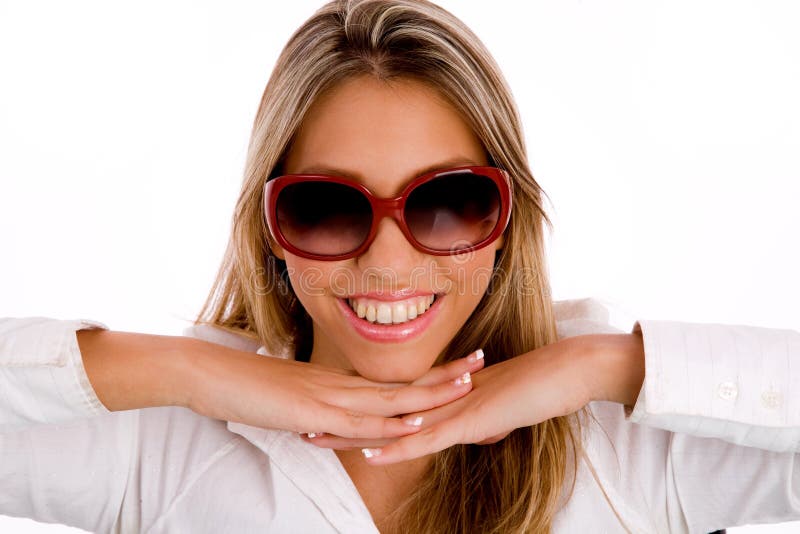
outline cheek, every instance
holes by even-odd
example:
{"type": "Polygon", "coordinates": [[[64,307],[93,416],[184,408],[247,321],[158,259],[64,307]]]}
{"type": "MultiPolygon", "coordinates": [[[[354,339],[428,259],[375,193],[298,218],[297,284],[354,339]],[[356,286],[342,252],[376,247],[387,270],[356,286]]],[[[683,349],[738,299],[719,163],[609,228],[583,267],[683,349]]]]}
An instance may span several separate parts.
{"type": "Polygon", "coordinates": [[[322,295],[326,292],[328,275],[327,270],[319,266],[317,262],[306,260],[287,254],[286,260],[288,276],[293,290],[303,305],[307,308],[313,304],[313,297],[322,295]]]}
{"type": "Polygon", "coordinates": [[[452,259],[447,269],[456,275],[451,278],[451,283],[455,285],[455,289],[459,295],[478,300],[482,297],[489,285],[494,271],[494,250],[488,247],[474,253],[470,258],[461,259],[457,256],[452,259]]]}

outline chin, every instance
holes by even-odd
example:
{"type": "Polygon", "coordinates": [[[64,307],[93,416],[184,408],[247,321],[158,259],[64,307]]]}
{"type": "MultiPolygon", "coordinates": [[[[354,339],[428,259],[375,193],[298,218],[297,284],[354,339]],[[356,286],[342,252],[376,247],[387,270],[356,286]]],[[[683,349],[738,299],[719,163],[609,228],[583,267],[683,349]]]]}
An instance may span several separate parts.
{"type": "Polygon", "coordinates": [[[371,381],[392,383],[401,382],[413,382],[422,376],[430,370],[433,365],[429,362],[414,362],[409,365],[408,358],[399,357],[397,362],[387,361],[385,354],[371,361],[364,361],[360,357],[358,361],[351,360],[354,369],[359,375],[371,381]]]}

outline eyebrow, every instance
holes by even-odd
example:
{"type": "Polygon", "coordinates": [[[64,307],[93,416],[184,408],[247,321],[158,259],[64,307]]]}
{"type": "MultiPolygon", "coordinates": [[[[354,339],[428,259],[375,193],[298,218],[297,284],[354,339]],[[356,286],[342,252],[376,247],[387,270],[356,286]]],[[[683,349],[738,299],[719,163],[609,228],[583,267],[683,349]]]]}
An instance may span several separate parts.
{"type": "MultiPolygon", "coordinates": [[[[470,158],[458,156],[420,169],[415,170],[412,176],[407,177],[409,180],[437,170],[442,170],[455,167],[464,166],[480,166],[470,158]]],[[[364,178],[360,173],[328,166],[313,165],[303,169],[294,174],[317,174],[334,175],[358,180],[363,182],[364,178]]]]}

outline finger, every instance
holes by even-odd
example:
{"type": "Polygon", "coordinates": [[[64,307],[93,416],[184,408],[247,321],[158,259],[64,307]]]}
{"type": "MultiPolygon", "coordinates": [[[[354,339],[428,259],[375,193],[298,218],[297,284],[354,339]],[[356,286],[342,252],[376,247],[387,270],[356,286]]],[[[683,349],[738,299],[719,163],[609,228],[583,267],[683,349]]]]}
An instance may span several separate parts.
{"type": "Polygon", "coordinates": [[[387,445],[397,438],[385,439],[366,439],[348,438],[327,434],[316,434],[312,436],[308,434],[301,434],[302,439],[316,446],[323,448],[328,448],[338,450],[348,450],[361,449],[367,447],[382,447],[387,445]]]}
{"type": "MultiPolygon", "coordinates": [[[[323,433],[312,433],[314,435],[300,434],[305,440],[321,447],[345,450],[369,447],[383,447],[397,438],[383,440],[352,438],[323,433]]],[[[405,424],[426,428],[437,424],[461,412],[464,408],[465,397],[452,403],[422,412],[409,414],[401,418],[405,424]]]]}
{"type": "Polygon", "coordinates": [[[412,435],[403,437],[383,447],[361,449],[367,462],[372,465],[383,465],[405,461],[435,453],[453,445],[461,443],[462,437],[461,423],[460,418],[446,420],[438,425],[423,429],[412,435]]]}
{"type": "Polygon", "coordinates": [[[337,375],[350,376],[357,376],[357,372],[354,370],[341,368],[323,364],[305,362],[286,359],[281,359],[281,364],[288,366],[293,366],[302,368],[306,372],[329,373],[337,375]]]}
{"type": "Polygon", "coordinates": [[[484,358],[482,349],[478,349],[464,358],[460,358],[444,364],[434,367],[421,377],[411,383],[419,386],[433,385],[452,380],[466,372],[475,372],[481,369],[484,364],[484,358]]]}
{"type": "Polygon", "coordinates": [[[455,417],[465,409],[470,401],[471,396],[465,396],[447,404],[428,410],[409,413],[400,418],[407,424],[412,424],[426,428],[436,425],[447,419],[455,417]]]}
{"type": "Polygon", "coordinates": [[[452,380],[466,372],[476,372],[484,367],[483,349],[478,349],[465,357],[434,367],[412,383],[404,382],[376,382],[360,376],[353,370],[347,370],[319,365],[315,364],[318,372],[333,373],[334,377],[328,374],[323,378],[332,381],[331,385],[342,387],[363,387],[376,386],[397,388],[412,385],[426,386],[433,385],[452,380]]]}
{"type": "Polygon", "coordinates": [[[419,431],[420,427],[405,422],[399,418],[383,417],[326,405],[321,403],[319,408],[316,412],[317,419],[314,423],[314,429],[310,432],[322,432],[352,438],[391,438],[403,436],[419,431]]]}
{"type": "MultiPolygon", "coordinates": [[[[343,450],[370,447],[383,447],[397,438],[378,440],[374,439],[352,438],[317,432],[309,434],[301,434],[304,440],[324,448],[330,448],[343,450]]],[[[454,402],[426,411],[409,414],[401,418],[405,424],[427,428],[455,415],[464,409],[462,402],[467,399],[460,399],[454,402]]]]}
{"type": "Polygon", "coordinates": [[[352,388],[344,390],[337,388],[323,388],[317,391],[318,398],[330,404],[347,410],[367,413],[388,417],[431,409],[449,403],[466,395],[472,388],[471,373],[465,372],[454,380],[430,386],[418,386],[412,385],[400,387],[374,386],[362,388],[352,388]]]}

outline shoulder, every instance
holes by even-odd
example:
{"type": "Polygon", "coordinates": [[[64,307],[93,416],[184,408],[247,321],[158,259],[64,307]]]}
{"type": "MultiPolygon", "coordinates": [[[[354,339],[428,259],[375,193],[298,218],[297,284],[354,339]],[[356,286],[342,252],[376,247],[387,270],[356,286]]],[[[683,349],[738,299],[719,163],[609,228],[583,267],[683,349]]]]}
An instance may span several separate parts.
{"type": "Polygon", "coordinates": [[[230,347],[238,350],[242,350],[250,352],[256,352],[261,345],[258,340],[243,331],[238,332],[231,329],[227,329],[220,326],[206,323],[192,325],[183,329],[182,335],[186,337],[190,337],[230,347]]]}
{"type": "Polygon", "coordinates": [[[204,323],[192,325],[183,329],[182,335],[186,337],[190,337],[248,352],[256,352],[262,355],[277,357],[290,360],[291,356],[288,347],[280,354],[269,354],[266,350],[264,344],[257,339],[252,333],[222,327],[218,325],[204,323]]]}
{"type": "Polygon", "coordinates": [[[553,301],[553,312],[556,320],[558,337],[563,338],[596,333],[615,333],[630,332],[633,321],[621,305],[608,300],[595,297],[553,301]]]}

